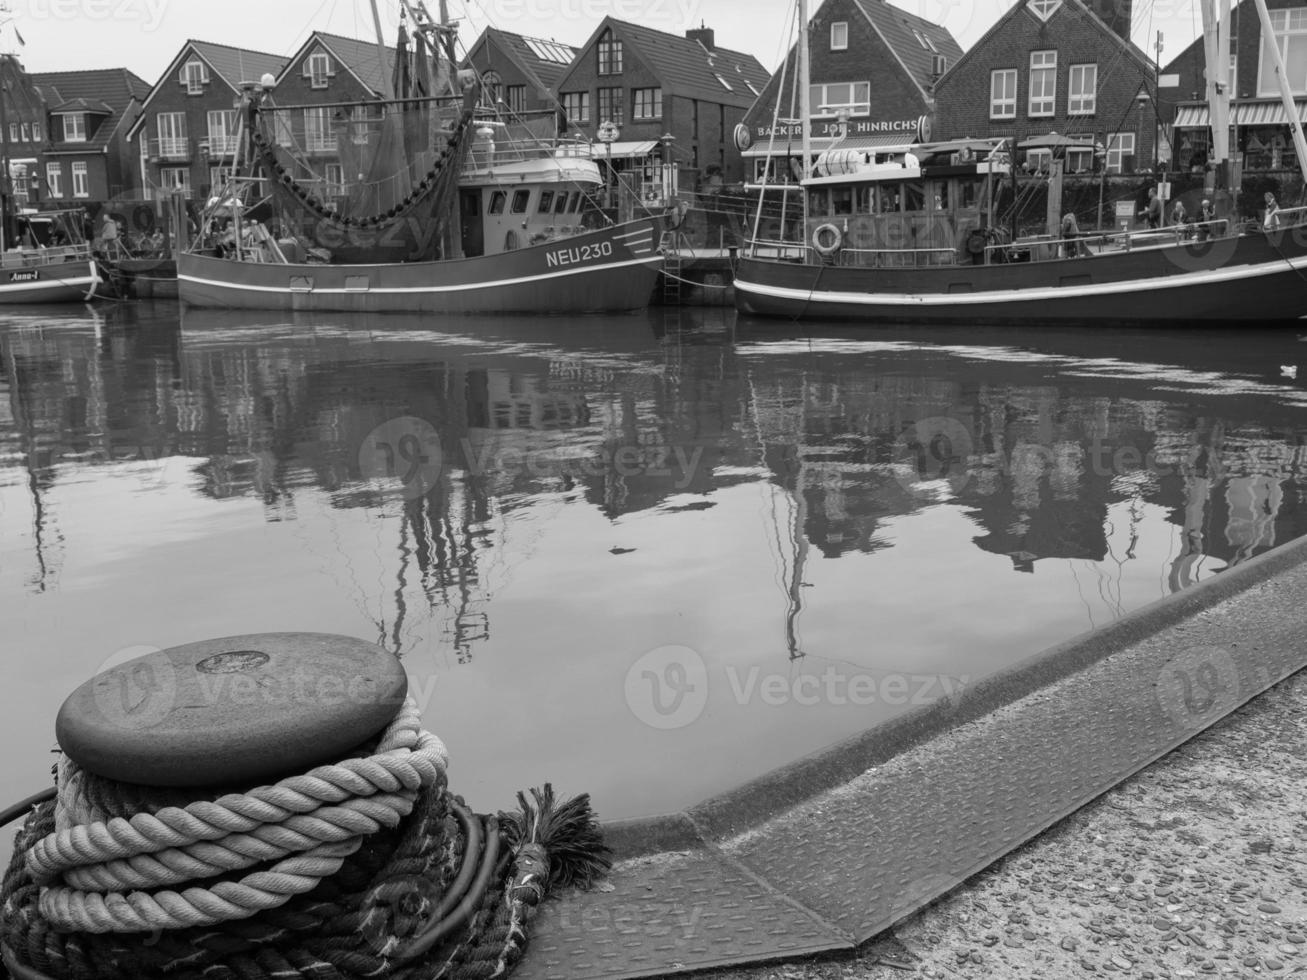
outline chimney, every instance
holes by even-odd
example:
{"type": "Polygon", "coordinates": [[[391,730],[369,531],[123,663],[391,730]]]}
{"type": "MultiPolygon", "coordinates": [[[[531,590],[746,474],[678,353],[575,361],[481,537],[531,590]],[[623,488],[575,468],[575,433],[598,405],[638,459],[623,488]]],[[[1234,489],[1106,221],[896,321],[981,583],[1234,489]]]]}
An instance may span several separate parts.
{"type": "Polygon", "coordinates": [[[698,41],[707,51],[711,52],[715,50],[715,33],[713,29],[706,28],[701,20],[701,27],[697,29],[690,29],[685,32],[688,39],[698,41]]]}
{"type": "Polygon", "coordinates": [[[1130,35],[1131,27],[1133,0],[1088,0],[1088,6],[1112,31],[1129,43],[1131,39],[1130,35]]]}

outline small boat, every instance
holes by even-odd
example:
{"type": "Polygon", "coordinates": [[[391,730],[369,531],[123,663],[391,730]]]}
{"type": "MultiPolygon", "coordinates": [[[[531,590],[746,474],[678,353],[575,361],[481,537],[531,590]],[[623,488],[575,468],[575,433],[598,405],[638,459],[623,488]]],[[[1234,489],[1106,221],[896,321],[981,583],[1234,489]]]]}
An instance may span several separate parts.
{"type": "Polygon", "coordinates": [[[456,71],[446,43],[450,31],[431,21],[422,4],[404,1],[404,12],[414,17],[413,47],[402,19],[384,99],[322,107],[277,105],[272,75],[243,88],[236,174],[209,204],[197,240],[178,257],[179,298],[189,306],[297,311],[565,314],[630,311],[647,306],[661,268],[665,214],[640,207],[620,220],[589,142],[559,138],[555,116],[499,118],[483,96],[476,73],[456,71]],[[320,109],[331,113],[330,131],[295,132],[295,121],[320,109]]]}
{"type": "MultiPolygon", "coordinates": [[[[1298,319],[1307,316],[1307,207],[1278,210],[1263,223],[1238,223],[1225,208],[1202,220],[1172,228],[1080,234],[1051,216],[1047,235],[1022,239],[995,213],[998,194],[1007,183],[1016,188],[1016,153],[1023,147],[1014,140],[982,140],[951,143],[916,143],[873,151],[829,148],[798,183],[803,212],[786,235],[754,235],[742,252],[733,284],[740,311],[764,316],[908,323],[1007,323],[1064,321],[1173,322],[1298,319]]],[[[806,58],[799,59],[800,120],[808,120],[806,58]]],[[[1062,160],[1053,160],[1049,195],[1058,194],[1062,160]]],[[[1229,162],[1218,165],[1217,188],[1228,187],[1229,162]]],[[[1301,127],[1294,127],[1300,160],[1307,160],[1301,127]]],[[[809,126],[803,125],[804,159],[811,161],[809,126]]],[[[1204,9],[1211,36],[1222,20],[1204,9]]],[[[1297,108],[1287,94],[1290,118],[1297,119],[1297,108]]],[[[1264,19],[1265,0],[1255,0],[1264,19]]]]}
{"type": "Polygon", "coordinates": [[[107,285],[89,244],[81,239],[81,210],[33,212],[18,215],[11,221],[0,218],[0,305],[16,305],[87,302],[106,292],[107,285]],[[6,240],[3,228],[16,226],[17,236],[6,240]]]}

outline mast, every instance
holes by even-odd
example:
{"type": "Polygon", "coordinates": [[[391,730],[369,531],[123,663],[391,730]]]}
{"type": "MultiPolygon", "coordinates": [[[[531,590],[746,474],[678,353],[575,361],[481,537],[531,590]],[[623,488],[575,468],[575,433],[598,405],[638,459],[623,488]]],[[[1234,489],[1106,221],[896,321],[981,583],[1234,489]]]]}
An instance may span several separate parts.
{"type": "Polygon", "coordinates": [[[383,94],[387,102],[393,102],[396,97],[392,75],[384,69],[387,62],[387,45],[383,36],[382,25],[377,0],[371,0],[371,9],[376,37],[376,46],[378,54],[383,94]]]}
{"type": "Polygon", "coordinates": [[[6,74],[7,56],[0,54],[0,252],[6,251],[8,247],[9,227],[11,218],[12,188],[10,165],[10,147],[8,137],[8,116],[7,97],[10,87],[6,74]]]}
{"type": "Polygon", "coordinates": [[[801,181],[810,175],[811,159],[811,139],[810,124],[811,120],[810,65],[809,40],[810,30],[807,0],[798,0],[799,35],[797,69],[800,103],[799,119],[801,139],[802,164],[800,170],[800,193],[804,217],[803,236],[806,241],[808,210],[807,195],[802,186],[801,181]]]}
{"type": "Polygon", "coordinates": [[[1230,117],[1230,97],[1228,80],[1230,45],[1230,0],[1202,0],[1201,7],[1204,31],[1206,70],[1206,97],[1208,102],[1213,140],[1212,151],[1215,185],[1212,193],[1219,217],[1227,217],[1231,210],[1230,117]]]}
{"type": "Polygon", "coordinates": [[[1275,36],[1265,0],[1254,0],[1261,23],[1263,42],[1263,50],[1269,50],[1272,56],[1276,79],[1278,83],[1283,104],[1288,118],[1300,169],[1307,175],[1307,140],[1304,136],[1292,90],[1285,68],[1278,44],[1266,45],[1266,40],[1274,40],[1275,36]]]}

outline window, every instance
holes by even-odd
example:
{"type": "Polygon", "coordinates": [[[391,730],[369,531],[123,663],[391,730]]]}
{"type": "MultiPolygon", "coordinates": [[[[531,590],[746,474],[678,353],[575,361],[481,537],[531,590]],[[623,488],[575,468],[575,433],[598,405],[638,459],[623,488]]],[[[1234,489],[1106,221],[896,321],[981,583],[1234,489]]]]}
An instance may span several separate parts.
{"type": "Polygon", "coordinates": [[[562,94],[562,102],[565,114],[570,123],[587,123],[590,118],[590,107],[589,92],[567,92],[562,94]]]}
{"type": "Polygon", "coordinates": [[[598,93],[598,113],[600,122],[610,121],[619,126],[623,124],[624,119],[623,102],[623,90],[619,88],[599,88],[598,93]]]}
{"type": "Polygon", "coordinates": [[[336,141],[333,135],[331,127],[330,110],[326,107],[312,107],[304,110],[305,128],[305,150],[309,152],[328,152],[336,149],[336,141]]]}
{"type": "Polygon", "coordinates": [[[555,205],[555,214],[561,214],[566,213],[568,200],[568,194],[565,192],[558,193],[555,205]]]}
{"type": "Polygon", "coordinates": [[[481,84],[481,93],[479,104],[483,107],[493,107],[503,99],[503,88],[502,77],[496,71],[487,71],[482,75],[481,84]]]}
{"type": "Polygon", "coordinates": [[[31,127],[30,123],[24,122],[21,125],[21,138],[23,142],[31,142],[31,127]]]}
{"type": "Polygon", "coordinates": [[[273,117],[273,137],[276,144],[285,147],[294,146],[293,123],[290,111],[276,110],[273,117]]]}
{"type": "Polygon", "coordinates": [[[547,214],[552,212],[554,196],[553,191],[542,191],[538,209],[539,213],[547,214]]]}
{"type": "Polygon", "coordinates": [[[157,118],[158,146],[158,154],[164,158],[186,158],[187,150],[187,137],[186,114],[178,111],[173,113],[160,113],[157,118]]]}
{"type": "Polygon", "coordinates": [[[1232,52],[1230,56],[1230,62],[1229,85],[1227,91],[1233,95],[1237,93],[1238,79],[1238,57],[1237,53],[1232,52]]]}
{"type": "Polygon", "coordinates": [[[327,87],[331,73],[330,57],[324,52],[314,52],[308,57],[305,73],[310,79],[311,88],[322,89],[327,87]]]}
{"type": "Polygon", "coordinates": [[[1046,22],[1059,9],[1062,4],[1062,0],[1030,0],[1028,7],[1038,18],[1046,22]]]}
{"type": "Polygon", "coordinates": [[[505,88],[505,94],[507,103],[507,107],[510,112],[520,114],[526,111],[526,85],[510,85],[505,88]]]}
{"type": "Polygon", "coordinates": [[[32,137],[34,142],[42,142],[42,126],[40,122],[32,122],[32,137]]]}
{"type": "Polygon", "coordinates": [[[912,32],[921,47],[933,53],[938,53],[938,50],[931,39],[926,35],[920,31],[914,28],[912,32]]]}
{"type": "Polygon", "coordinates": [[[324,168],[325,186],[324,191],[326,197],[333,198],[344,196],[345,192],[343,165],[336,163],[329,163],[324,168]]]}
{"type": "Polygon", "coordinates": [[[870,113],[870,82],[854,82],[852,83],[835,83],[823,85],[812,85],[810,91],[812,115],[834,117],[841,111],[847,111],[851,116],[866,115],[870,113]]]}
{"type": "Polygon", "coordinates": [[[501,190],[497,190],[492,193],[489,207],[486,212],[491,215],[499,215],[503,213],[507,197],[506,192],[501,190]]]}
{"type": "Polygon", "coordinates": [[[205,87],[209,80],[206,66],[203,61],[194,60],[184,63],[181,74],[181,81],[186,89],[188,95],[202,95],[205,87]]]}
{"type": "Polygon", "coordinates": [[[531,191],[526,189],[514,191],[511,208],[511,213],[516,214],[523,214],[527,212],[531,191]]]}
{"type": "Polygon", "coordinates": [[[1057,51],[1037,51],[1031,53],[1028,108],[1028,114],[1030,118],[1055,116],[1056,89],[1057,51]]]}
{"type": "Polygon", "coordinates": [[[1131,132],[1113,134],[1109,139],[1106,166],[1107,173],[1123,173],[1132,171],[1134,167],[1135,143],[1135,134],[1131,132]]]}
{"type": "Polygon", "coordinates": [[[1012,119],[1016,117],[1018,71],[1014,69],[1002,69],[991,72],[991,96],[990,119],[1012,119]]]}
{"type": "Polygon", "coordinates": [[[19,131],[17,123],[9,123],[9,142],[18,142],[18,135],[19,131]]]}
{"type": "MultiPolygon", "coordinates": [[[[1088,148],[1080,149],[1069,149],[1066,154],[1065,165],[1065,171],[1069,173],[1081,173],[1093,171],[1094,150],[1088,148]]],[[[1068,138],[1075,140],[1080,140],[1091,144],[1095,141],[1093,134],[1070,134],[1068,138]]]]}
{"type": "Polygon", "coordinates": [[[662,118],[662,88],[644,88],[633,90],[633,118],[639,120],[646,120],[662,118]]]}
{"type": "Polygon", "coordinates": [[[1097,64],[1092,64],[1071,65],[1069,80],[1068,115],[1093,115],[1096,111],[1097,64]]]}
{"type": "Polygon", "coordinates": [[[62,116],[63,122],[64,140],[68,142],[82,142],[86,141],[85,115],[81,113],[69,113],[62,116]]]}
{"type": "Polygon", "coordinates": [[[830,49],[833,51],[840,51],[847,50],[848,46],[848,22],[832,22],[830,29],[830,49]]]}
{"type": "Polygon", "coordinates": [[[231,156],[236,152],[238,135],[237,110],[210,110],[207,115],[210,154],[214,156],[231,156]]]}
{"type": "Polygon", "coordinates": [[[166,191],[181,191],[189,196],[191,190],[190,181],[190,169],[183,167],[165,167],[160,170],[160,185],[166,191]]]}
{"type": "Polygon", "coordinates": [[[1051,149],[1045,148],[1035,148],[1026,152],[1026,165],[1031,173],[1048,173],[1051,168],[1051,163],[1053,158],[1051,149]]]}
{"type": "Polygon", "coordinates": [[[86,198],[90,197],[88,173],[88,164],[84,161],[75,161],[71,163],[72,189],[74,198],[86,198]]]}
{"type": "Polygon", "coordinates": [[[597,52],[598,58],[598,75],[613,75],[623,73],[623,49],[622,42],[614,37],[612,30],[608,28],[599,39],[597,52]]]}
{"type": "Polygon", "coordinates": [[[1307,94],[1307,8],[1299,8],[1269,11],[1275,39],[1263,38],[1259,70],[1258,94],[1262,96],[1279,96],[1279,87],[1275,77],[1274,65],[1271,55],[1271,44],[1277,44],[1282,58],[1291,90],[1297,95],[1307,94]]]}
{"type": "Polygon", "coordinates": [[[62,181],[62,163],[49,162],[46,166],[46,180],[49,196],[53,198],[63,198],[62,181]]]}
{"type": "Polygon", "coordinates": [[[234,173],[234,167],[218,165],[209,167],[208,173],[211,193],[215,194],[219,193],[226,183],[234,173]]]}

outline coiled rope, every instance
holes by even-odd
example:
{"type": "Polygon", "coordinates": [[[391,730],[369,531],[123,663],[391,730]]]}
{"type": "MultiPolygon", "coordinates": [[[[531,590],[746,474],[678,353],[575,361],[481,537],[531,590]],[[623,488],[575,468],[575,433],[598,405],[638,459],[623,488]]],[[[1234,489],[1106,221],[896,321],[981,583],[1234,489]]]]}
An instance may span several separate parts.
{"type": "Polygon", "coordinates": [[[410,699],[377,741],[341,761],[267,786],[178,805],[178,791],[146,790],[105,781],[65,760],[57,767],[58,797],[31,809],[0,890],[0,936],[12,965],[55,978],[125,980],[145,977],[338,980],[355,977],[451,978],[461,980],[504,976],[524,951],[527,921],[553,884],[589,882],[608,867],[608,857],[586,796],[557,806],[550,787],[519,798],[520,814],[479,818],[447,792],[445,747],[421,728],[417,708],[410,699]]]}

